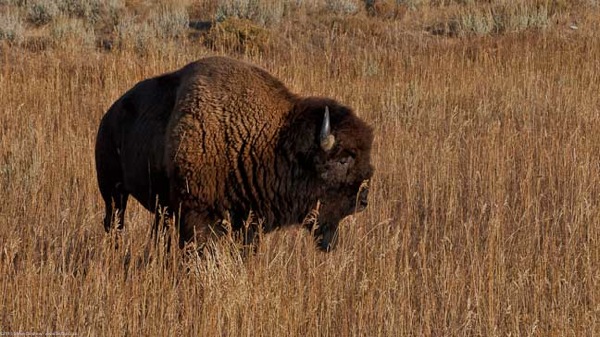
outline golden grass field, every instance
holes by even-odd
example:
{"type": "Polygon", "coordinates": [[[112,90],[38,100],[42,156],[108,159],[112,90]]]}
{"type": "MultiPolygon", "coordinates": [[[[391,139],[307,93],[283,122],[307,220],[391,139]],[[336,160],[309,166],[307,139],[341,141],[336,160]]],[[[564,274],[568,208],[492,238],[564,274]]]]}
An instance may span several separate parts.
{"type": "Polygon", "coordinates": [[[260,11],[239,20],[230,15],[207,31],[153,19],[151,15],[207,22],[228,11],[216,2],[170,1],[166,5],[124,0],[115,15],[103,11],[92,21],[85,12],[65,12],[37,22],[28,4],[5,0],[0,1],[0,23],[21,22],[20,29],[0,37],[0,335],[61,333],[86,336],[600,336],[600,9],[596,1],[411,1],[379,3],[377,9],[356,1],[284,1],[279,13],[273,1],[258,1],[260,11]],[[94,142],[100,118],[114,100],[140,80],[178,68],[199,57],[219,53],[262,65],[299,94],[331,96],[350,106],[375,128],[376,138],[372,154],[375,171],[368,210],[342,222],[339,247],[331,253],[318,252],[308,231],[294,227],[265,235],[257,253],[243,260],[227,243],[217,244],[215,255],[198,259],[185,256],[180,250],[152,244],[149,233],[153,216],[131,200],[123,232],[106,234],[101,224],[104,211],[94,168],[94,142]],[[160,37],[158,28],[139,24],[147,19],[177,28],[160,37]]]}

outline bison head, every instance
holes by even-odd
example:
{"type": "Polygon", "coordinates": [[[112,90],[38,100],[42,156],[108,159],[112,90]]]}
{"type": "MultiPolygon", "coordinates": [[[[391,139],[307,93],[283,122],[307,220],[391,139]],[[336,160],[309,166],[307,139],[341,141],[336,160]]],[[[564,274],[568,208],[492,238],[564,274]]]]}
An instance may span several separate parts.
{"type": "Polygon", "coordinates": [[[316,193],[320,206],[317,219],[318,225],[315,231],[315,238],[320,248],[325,251],[329,251],[335,246],[339,221],[347,216],[363,210],[367,206],[368,188],[368,182],[374,172],[370,162],[370,154],[373,137],[372,128],[356,116],[351,109],[328,99],[307,98],[304,102],[304,115],[310,120],[312,125],[304,125],[303,131],[314,130],[310,134],[310,139],[306,139],[306,144],[302,147],[307,150],[302,152],[306,155],[302,161],[314,177],[313,181],[316,185],[316,193]]]}

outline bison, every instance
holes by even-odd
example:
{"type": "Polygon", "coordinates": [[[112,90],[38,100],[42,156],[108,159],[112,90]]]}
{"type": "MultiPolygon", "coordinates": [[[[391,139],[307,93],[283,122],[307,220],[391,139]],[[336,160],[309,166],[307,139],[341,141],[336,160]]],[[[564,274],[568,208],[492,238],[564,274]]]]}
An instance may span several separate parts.
{"type": "MultiPolygon", "coordinates": [[[[129,194],[150,211],[157,212],[158,207],[165,207],[175,215],[181,247],[190,242],[203,243],[230,230],[259,229],[267,232],[278,227],[293,224],[311,224],[306,217],[312,214],[317,225],[313,232],[318,246],[326,251],[333,248],[340,219],[366,208],[368,191],[365,184],[373,175],[370,154],[373,138],[372,128],[359,118],[352,109],[329,98],[299,96],[288,90],[284,84],[264,70],[256,66],[226,57],[206,57],[173,72],[139,82],[112,105],[101,120],[95,148],[98,183],[105,205],[104,227],[108,232],[115,220],[122,227],[129,194]],[[248,227],[250,217],[254,226],[248,227]],[[318,213],[312,212],[319,205],[318,213]]],[[[254,242],[256,230],[250,230],[245,237],[246,244],[254,242]]]]}

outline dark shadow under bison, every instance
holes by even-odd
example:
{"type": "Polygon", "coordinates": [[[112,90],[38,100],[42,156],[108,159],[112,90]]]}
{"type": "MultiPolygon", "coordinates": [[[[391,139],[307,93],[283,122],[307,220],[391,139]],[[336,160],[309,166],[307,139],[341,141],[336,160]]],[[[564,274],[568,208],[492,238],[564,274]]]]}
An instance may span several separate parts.
{"type": "MultiPolygon", "coordinates": [[[[372,128],[356,116],[352,110],[329,98],[299,96],[292,93],[279,81],[261,68],[225,57],[207,57],[187,65],[180,70],[142,81],[127,92],[112,105],[101,120],[96,143],[96,167],[99,186],[106,208],[104,227],[108,232],[115,221],[121,228],[129,194],[151,212],[165,208],[175,215],[181,247],[190,241],[201,245],[229,230],[238,231],[248,227],[249,216],[265,233],[280,226],[305,223],[309,228],[315,224],[305,218],[319,205],[314,233],[319,247],[326,251],[334,247],[338,223],[345,217],[366,207],[368,191],[365,184],[374,172],[369,160],[373,136],[372,128]]],[[[243,240],[249,244],[256,240],[256,230],[250,230],[243,240]]]]}

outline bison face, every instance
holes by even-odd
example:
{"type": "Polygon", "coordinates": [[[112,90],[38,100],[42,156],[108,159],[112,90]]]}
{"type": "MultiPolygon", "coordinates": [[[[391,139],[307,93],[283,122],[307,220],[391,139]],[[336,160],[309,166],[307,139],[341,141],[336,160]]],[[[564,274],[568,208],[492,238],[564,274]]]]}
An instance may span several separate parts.
{"type": "Polygon", "coordinates": [[[338,112],[330,122],[329,109],[325,108],[324,118],[319,135],[320,147],[319,153],[315,157],[315,168],[322,187],[320,200],[321,204],[318,221],[319,226],[315,233],[317,242],[322,250],[328,251],[335,247],[338,223],[347,216],[365,209],[368,203],[368,182],[373,173],[373,168],[370,163],[370,151],[373,137],[371,128],[351,113],[342,114],[338,112]]]}
{"type": "Polygon", "coordinates": [[[329,193],[321,199],[321,206],[318,220],[319,226],[314,232],[316,240],[320,249],[324,251],[329,251],[336,247],[337,239],[337,232],[340,221],[347,216],[361,211],[365,209],[368,203],[368,179],[359,184],[347,186],[342,186],[336,190],[338,193],[329,193]]]}

